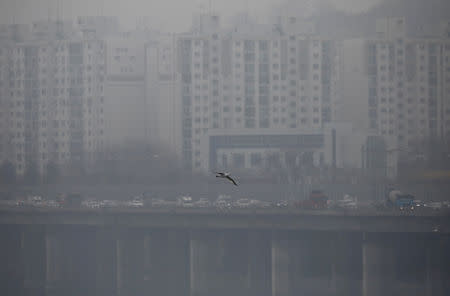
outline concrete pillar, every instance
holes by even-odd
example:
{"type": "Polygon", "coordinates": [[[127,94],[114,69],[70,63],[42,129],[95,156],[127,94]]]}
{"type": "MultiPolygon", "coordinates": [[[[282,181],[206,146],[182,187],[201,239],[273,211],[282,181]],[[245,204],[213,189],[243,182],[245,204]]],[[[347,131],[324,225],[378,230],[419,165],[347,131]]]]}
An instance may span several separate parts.
{"type": "Polygon", "coordinates": [[[191,296],[222,295],[225,288],[224,285],[224,279],[220,273],[223,269],[224,252],[223,243],[223,234],[206,231],[192,232],[190,238],[190,282],[191,296]]]}
{"type": "Polygon", "coordinates": [[[278,233],[273,236],[272,243],[272,296],[303,295],[333,295],[335,290],[332,284],[332,269],[331,234],[323,232],[308,232],[290,232],[278,233]]]}
{"type": "Polygon", "coordinates": [[[212,242],[212,238],[207,238],[205,233],[203,237],[198,232],[192,232],[190,239],[190,284],[191,296],[195,296],[206,295],[208,292],[209,268],[208,251],[211,247],[212,242]]]}
{"type": "Polygon", "coordinates": [[[249,249],[249,235],[247,231],[229,230],[231,231],[224,231],[221,237],[219,248],[221,257],[219,262],[219,277],[223,279],[223,285],[229,288],[230,293],[237,296],[241,295],[245,296],[249,295],[249,257],[253,250],[249,249]]]}
{"type": "Polygon", "coordinates": [[[291,242],[285,238],[284,240],[273,238],[272,241],[271,255],[272,261],[271,265],[272,267],[272,296],[289,296],[293,294],[291,289],[290,274],[290,265],[292,264],[291,251],[291,242]]]}
{"type": "Polygon", "coordinates": [[[333,276],[336,272],[336,265],[333,261],[333,233],[322,231],[305,231],[299,233],[300,239],[299,250],[296,255],[298,257],[297,262],[296,273],[298,278],[293,280],[296,291],[301,294],[310,295],[334,295],[335,293],[336,284],[333,280],[333,276]]]}
{"type": "Polygon", "coordinates": [[[144,291],[144,232],[140,230],[130,229],[122,229],[122,230],[116,240],[116,277],[117,295],[121,296],[124,295],[130,296],[141,295],[144,291]]]}
{"type": "Polygon", "coordinates": [[[62,225],[59,230],[62,239],[63,281],[63,290],[65,295],[87,295],[85,296],[95,295],[96,282],[96,235],[95,228],[90,226],[62,225]]]}
{"type": "Polygon", "coordinates": [[[127,229],[122,229],[116,240],[115,249],[116,254],[115,259],[116,264],[115,278],[116,276],[117,295],[142,295],[150,291],[155,295],[166,296],[176,296],[189,295],[190,291],[189,286],[189,236],[187,231],[177,230],[155,230],[151,231],[127,229]]]}
{"type": "Polygon", "coordinates": [[[49,227],[49,225],[46,229],[45,238],[45,244],[46,272],[45,295],[50,296],[55,295],[59,295],[63,286],[63,261],[62,240],[56,228],[57,227],[49,227]]]}
{"type": "Polygon", "coordinates": [[[246,231],[222,231],[218,233],[206,231],[191,233],[190,248],[190,260],[191,264],[190,281],[191,295],[227,295],[231,294],[236,295],[247,295],[248,287],[248,236],[246,231]]]}
{"type": "Polygon", "coordinates": [[[248,234],[248,278],[248,291],[247,295],[252,296],[267,296],[271,295],[271,238],[270,232],[262,231],[250,231],[248,234]]]}
{"type": "Polygon", "coordinates": [[[152,231],[145,234],[144,243],[144,282],[148,291],[152,291],[156,295],[167,295],[168,284],[176,284],[170,280],[170,276],[168,273],[169,267],[167,241],[168,238],[166,230],[159,230],[157,231],[152,231]]]}
{"type": "Polygon", "coordinates": [[[23,273],[23,295],[34,295],[38,296],[45,295],[46,273],[46,230],[44,225],[23,225],[21,233],[21,247],[20,245],[23,273]]]}
{"type": "Polygon", "coordinates": [[[426,257],[427,253],[426,246],[428,239],[428,235],[417,233],[396,233],[394,253],[396,267],[393,286],[393,294],[397,296],[417,296],[426,295],[426,257]]]}
{"type": "Polygon", "coordinates": [[[124,244],[123,239],[119,233],[119,236],[117,237],[115,242],[116,244],[115,248],[116,252],[116,296],[120,296],[124,295],[125,292],[124,273],[126,273],[124,266],[124,256],[126,251],[124,247],[124,244]]]}
{"type": "Polygon", "coordinates": [[[116,295],[116,240],[117,232],[111,227],[99,226],[96,228],[95,249],[96,254],[95,259],[96,282],[95,285],[96,295],[101,296],[112,296],[116,295]]]}
{"type": "Polygon", "coordinates": [[[363,296],[385,296],[394,295],[394,284],[396,267],[395,246],[395,234],[371,233],[364,233],[363,240],[362,254],[363,262],[363,282],[362,284],[363,296]]]}
{"type": "Polygon", "coordinates": [[[448,236],[437,234],[433,234],[428,237],[426,245],[426,296],[436,296],[447,295],[450,288],[449,280],[450,278],[450,255],[447,253],[450,248],[450,240],[448,236]]]}
{"type": "Polygon", "coordinates": [[[190,289],[189,285],[190,283],[189,270],[190,266],[189,237],[189,233],[184,230],[169,230],[167,234],[167,251],[168,255],[167,258],[168,261],[167,266],[167,296],[190,296],[190,289]]]}
{"type": "Polygon", "coordinates": [[[339,296],[356,295],[361,295],[362,281],[362,233],[353,233],[337,232],[332,235],[333,240],[331,245],[333,258],[332,261],[332,285],[335,291],[335,295],[339,296]]]}
{"type": "Polygon", "coordinates": [[[24,278],[21,254],[21,231],[20,226],[12,225],[0,225],[0,289],[2,295],[20,295],[24,278]]]}

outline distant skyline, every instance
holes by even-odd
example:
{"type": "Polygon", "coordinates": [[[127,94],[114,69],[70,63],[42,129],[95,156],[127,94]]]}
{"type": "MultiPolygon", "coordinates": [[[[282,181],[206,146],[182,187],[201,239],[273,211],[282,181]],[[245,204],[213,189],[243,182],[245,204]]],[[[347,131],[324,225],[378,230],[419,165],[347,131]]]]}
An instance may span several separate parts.
{"type": "MultiPolygon", "coordinates": [[[[188,30],[194,13],[207,12],[211,8],[212,12],[219,13],[225,20],[233,15],[247,11],[251,17],[263,22],[271,12],[290,0],[286,1],[268,0],[143,0],[80,0],[76,1],[72,0],[0,0],[0,23],[29,23],[40,20],[53,19],[74,19],[78,16],[93,15],[119,16],[121,24],[127,29],[134,28],[138,17],[148,17],[148,24],[155,29],[178,32],[188,30]]],[[[341,10],[354,12],[368,9],[380,0],[300,0],[293,3],[300,9],[304,3],[311,1],[322,1],[331,3],[341,10]]]]}

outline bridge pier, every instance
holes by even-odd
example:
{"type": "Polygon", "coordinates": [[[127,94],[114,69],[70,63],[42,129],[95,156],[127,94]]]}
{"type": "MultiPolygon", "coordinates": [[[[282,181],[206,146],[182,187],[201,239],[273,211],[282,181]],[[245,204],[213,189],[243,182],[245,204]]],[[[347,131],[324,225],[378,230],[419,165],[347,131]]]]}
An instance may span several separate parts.
{"type": "Polygon", "coordinates": [[[395,234],[381,233],[363,233],[363,240],[362,249],[363,279],[362,286],[363,296],[387,296],[394,295],[394,281],[396,268],[395,245],[395,234]]]}
{"type": "Polygon", "coordinates": [[[200,232],[192,232],[190,239],[190,296],[200,296],[207,295],[209,287],[211,283],[210,279],[212,274],[211,275],[210,269],[211,261],[215,259],[209,257],[213,257],[212,252],[214,240],[217,239],[214,234],[209,234],[208,236],[205,234],[201,235],[200,232]]]}
{"type": "Polygon", "coordinates": [[[393,246],[395,267],[394,272],[392,292],[391,294],[398,296],[415,296],[426,295],[426,246],[429,241],[429,237],[425,235],[417,233],[395,233],[394,237],[388,238],[393,246]]]}
{"type": "Polygon", "coordinates": [[[136,229],[121,229],[116,241],[116,267],[117,295],[120,296],[126,295],[133,296],[140,295],[144,293],[144,235],[143,231],[136,229]]]}
{"type": "Polygon", "coordinates": [[[272,238],[271,250],[272,284],[272,296],[290,296],[294,294],[292,290],[292,284],[290,280],[292,275],[292,270],[291,266],[295,261],[293,257],[296,250],[295,246],[296,242],[285,239],[287,238],[282,239],[278,237],[276,238],[272,238]]]}
{"type": "Polygon", "coordinates": [[[188,280],[189,264],[189,244],[188,235],[186,231],[164,230],[145,231],[141,229],[123,229],[115,234],[116,236],[109,239],[115,241],[114,247],[111,252],[114,252],[114,262],[109,264],[114,266],[114,272],[110,272],[107,278],[102,285],[104,291],[108,287],[107,283],[116,288],[114,292],[104,295],[142,295],[151,290],[155,295],[168,296],[180,296],[189,294],[188,280]]]}
{"type": "Polygon", "coordinates": [[[17,295],[21,292],[24,280],[23,267],[23,258],[21,258],[21,230],[20,226],[12,225],[1,225],[0,228],[1,241],[0,246],[0,289],[4,295],[17,295]]]}
{"type": "Polygon", "coordinates": [[[189,277],[190,259],[189,255],[190,237],[188,232],[184,230],[169,230],[167,234],[167,245],[168,261],[166,278],[168,279],[167,284],[167,296],[190,296],[189,277]]]}
{"type": "Polygon", "coordinates": [[[45,295],[49,296],[56,295],[95,295],[96,287],[96,257],[95,234],[94,228],[86,226],[47,226],[45,234],[46,281],[45,288],[45,295]]]}
{"type": "Polygon", "coordinates": [[[362,291],[361,289],[362,275],[362,236],[360,233],[340,232],[332,234],[332,242],[331,246],[333,259],[332,260],[332,286],[334,287],[336,296],[361,295],[362,291]]]}
{"type": "Polygon", "coordinates": [[[201,232],[192,232],[190,243],[190,255],[191,261],[190,280],[191,296],[216,295],[248,295],[249,287],[248,237],[246,231],[224,231],[220,233],[205,231],[201,232]]]}
{"type": "Polygon", "coordinates": [[[61,289],[63,286],[63,263],[64,257],[62,253],[63,243],[61,238],[61,234],[58,233],[56,227],[47,226],[45,233],[45,257],[46,261],[45,294],[47,296],[57,295],[61,294],[61,289]]]}
{"type": "Polygon", "coordinates": [[[429,296],[440,296],[447,295],[450,288],[449,277],[450,279],[450,255],[447,253],[450,248],[450,237],[436,234],[437,235],[431,234],[428,238],[426,249],[426,295],[429,296]]]}
{"type": "Polygon", "coordinates": [[[21,227],[21,242],[20,249],[22,258],[19,261],[22,266],[23,272],[23,295],[32,295],[41,296],[45,295],[46,271],[46,227],[42,225],[25,225],[21,227]]]}
{"type": "Polygon", "coordinates": [[[167,231],[161,230],[155,230],[146,233],[144,241],[144,275],[144,281],[146,288],[150,291],[154,291],[155,295],[168,295],[168,285],[170,285],[169,275],[168,272],[170,263],[167,262],[169,253],[167,247],[168,236],[167,231]]]}
{"type": "Polygon", "coordinates": [[[116,258],[117,250],[116,248],[117,242],[116,242],[118,234],[116,230],[111,227],[105,226],[97,226],[95,234],[95,266],[96,264],[95,273],[95,295],[102,296],[113,296],[117,295],[116,276],[116,258]]]}
{"type": "Polygon", "coordinates": [[[302,231],[300,232],[287,232],[274,234],[272,241],[272,296],[287,296],[303,294],[308,295],[334,295],[334,288],[332,278],[332,254],[330,233],[321,232],[315,233],[302,231]]]}
{"type": "MultiPolygon", "coordinates": [[[[299,221],[289,224],[292,217],[257,219],[252,215],[230,215],[231,224],[224,220],[227,216],[205,215],[205,224],[199,223],[203,216],[195,216],[193,225],[184,215],[136,215],[130,220],[120,220],[121,215],[111,216],[107,210],[90,218],[87,223],[76,219],[92,213],[57,213],[31,210],[25,214],[1,213],[0,223],[10,222],[0,225],[0,290],[2,295],[50,296],[54,295],[75,296],[83,295],[113,296],[126,295],[135,296],[149,293],[161,296],[235,296],[354,295],[375,296],[382,295],[411,296],[415,295],[438,296],[446,295],[450,289],[450,247],[447,217],[395,216],[377,224],[379,218],[343,216],[333,222],[343,224],[332,231],[323,231],[334,227],[311,214],[311,226],[307,217],[299,217],[299,221]],[[389,233],[375,233],[369,232],[392,226],[389,233]],[[277,225],[281,230],[262,230],[277,225]],[[182,224],[175,224],[172,219],[181,219],[182,224]],[[289,230],[296,226],[302,230],[289,230]],[[177,225],[183,228],[172,228],[177,225]]],[[[322,219],[336,219],[332,214],[322,219]]]]}
{"type": "Polygon", "coordinates": [[[249,231],[248,236],[248,278],[248,296],[271,296],[271,291],[272,276],[271,269],[271,236],[269,231],[249,231]]]}

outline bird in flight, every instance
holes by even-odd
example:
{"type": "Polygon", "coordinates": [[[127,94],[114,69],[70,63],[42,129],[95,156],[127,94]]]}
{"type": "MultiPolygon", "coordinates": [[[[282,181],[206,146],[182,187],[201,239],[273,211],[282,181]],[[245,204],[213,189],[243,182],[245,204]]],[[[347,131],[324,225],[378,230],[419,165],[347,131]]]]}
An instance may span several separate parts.
{"type": "Polygon", "coordinates": [[[238,186],[236,182],[233,178],[231,178],[229,173],[225,172],[216,172],[216,177],[219,178],[225,178],[232,182],[235,186],[238,186]]]}

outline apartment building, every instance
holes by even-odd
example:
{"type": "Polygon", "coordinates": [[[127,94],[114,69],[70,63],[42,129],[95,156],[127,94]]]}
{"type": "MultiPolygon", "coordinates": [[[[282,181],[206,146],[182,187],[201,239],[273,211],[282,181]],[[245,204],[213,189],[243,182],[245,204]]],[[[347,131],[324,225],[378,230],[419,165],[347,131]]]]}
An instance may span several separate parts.
{"type": "Polygon", "coordinates": [[[147,115],[147,137],[150,143],[156,148],[167,152],[174,156],[179,160],[181,155],[181,117],[180,82],[179,75],[176,68],[176,39],[174,34],[161,33],[157,33],[147,42],[145,50],[147,115]]]}
{"type": "Polygon", "coordinates": [[[203,15],[191,32],[178,36],[178,65],[181,78],[183,155],[184,165],[195,170],[205,168],[205,158],[200,149],[202,138],[207,137],[209,129],[242,129],[246,130],[269,129],[295,129],[300,133],[311,131],[319,131],[333,120],[335,103],[337,96],[337,55],[336,42],[329,40],[324,40],[310,32],[304,30],[294,17],[275,25],[243,24],[230,30],[221,30],[219,17],[214,15],[203,15]]]}
{"type": "Polygon", "coordinates": [[[4,151],[9,152],[4,159],[11,161],[15,167],[18,175],[24,175],[27,170],[37,170],[41,175],[45,175],[49,164],[57,165],[64,169],[74,168],[91,169],[94,165],[103,144],[105,64],[105,43],[94,36],[84,35],[62,22],[34,23],[30,38],[19,42],[13,40],[2,44],[2,58],[5,63],[1,63],[2,103],[6,108],[7,117],[4,121],[7,130],[3,135],[4,151]]]}
{"type": "Polygon", "coordinates": [[[143,32],[133,31],[129,32],[119,32],[106,38],[106,52],[107,74],[106,86],[105,94],[107,101],[105,105],[106,113],[105,137],[107,149],[119,149],[130,144],[145,143],[146,118],[145,71],[145,36],[143,32]]]}
{"type": "Polygon", "coordinates": [[[337,120],[351,122],[362,131],[375,136],[381,136],[386,144],[385,150],[388,166],[393,169],[388,175],[395,176],[398,163],[402,161],[410,161],[414,154],[420,153],[421,145],[430,140],[448,141],[450,134],[449,126],[450,122],[450,40],[447,36],[448,27],[446,22],[442,22],[440,29],[423,36],[409,36],[405,34],[406,18],[397,17],[377,20],[375,37],[350,40],[343,40],[340,49],[340,84],[341,100],[337,110],[337,120]]]}
{"type": "MultiPolygon", "coordinates": [[[[361,126],[366,126],[373,132],[384,137],[391,149],[400,149],[405,151],[416,142],[432,138],[436,139],[445,140],[449,138],[450,110],[450,39],[445,38],[445,25],[440,35],[437,31],[434,37],[412,38],[405,35],[405,18],[390,18],[377,21],[377,36],[369,39],[351,40],[344,41],[342,65],[341,69],[347,69],[343,75],[342,98],[347,99],[345,103],[349,121],[356,118],[349,113],[357,114],[355,106],[367,106],[367,122],[361,126]],[[348,73],[360,82],[359,86],[345,78],[348,73]],[[352,52],[356,54],[345,57],[345,52],[352,52]]],[[[357,108],[360,113],[362,108],[357,108]]]]}

